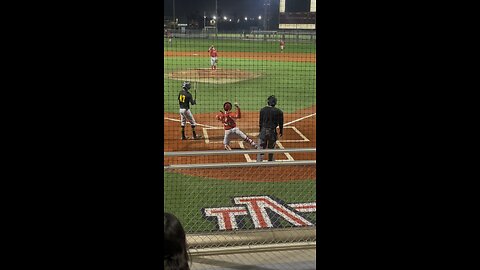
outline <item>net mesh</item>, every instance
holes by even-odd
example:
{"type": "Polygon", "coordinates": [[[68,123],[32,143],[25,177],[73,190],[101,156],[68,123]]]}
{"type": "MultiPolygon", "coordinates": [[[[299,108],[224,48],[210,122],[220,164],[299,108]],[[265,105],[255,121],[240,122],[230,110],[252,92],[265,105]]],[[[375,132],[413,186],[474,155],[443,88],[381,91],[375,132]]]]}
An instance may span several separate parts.
{"type": "MultiPolygon", "coordinates": [[[[261,145],[260,110],[267,106],[267,98],[273,94],[277,99],[276,107],[283,112],[283,137],[278,126],[276,139],[273,145],[275,149],[316,148],[316,32],[300,31],[249,31],[223,32],[211,29],[205,30],[186,30],[166,31],[164,42],[164,152],[219,150],[230,149],[237,150],[254,149],[261,145]],[[185,81],[190,82],[190,93],[194,106],[190,101],[188,110],[179,106],[182,100],[188,99],[188,95],[180,92],[185,81]],[[224,102],[230,102],[233,106],[229,116],[234,123],[226,121],[224,102]],[[216,60],[212,48],[212,44],[216,51],[216,60]]],[[[165,165],[226,163],[225,167],[212,169],[192,168],[182,169],[166,168],[164,172],[165,211],[173,213],[182,221],[189,237],[197,236],[201,238],[190,238],[190,244],[221,246],[315,240],[315,235],[307,232],[316,225],[316,169],[315,165],[290,165],[270,167],[261,166],[234,168],[227,166],[233,162],[255,163],[258,159],[258,154],[234,154],[226,155],[165,156],[165,165]]],[[[280,162],[315,160],[315,153],[274,153],[273,160],[280,162]]],[[[261,160],[268,160],[268,153],[261,160]]]]}

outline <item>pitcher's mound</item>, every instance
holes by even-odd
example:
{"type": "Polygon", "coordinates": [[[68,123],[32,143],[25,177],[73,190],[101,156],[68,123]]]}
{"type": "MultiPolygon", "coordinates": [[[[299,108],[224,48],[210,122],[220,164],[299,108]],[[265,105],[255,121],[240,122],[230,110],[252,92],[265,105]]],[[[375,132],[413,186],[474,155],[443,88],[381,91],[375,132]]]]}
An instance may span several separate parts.
{"type": "Polygon", "coordinates": [[[192,82],[213,83],[219,84],[232,83],[255,78],[259,77],[261,74],[238,69],[222,69],[212,70],[208,68],[201,69],[194,69],[177,71],[166,74],[169,78],[182,81],[187,80],[192,82]]]}

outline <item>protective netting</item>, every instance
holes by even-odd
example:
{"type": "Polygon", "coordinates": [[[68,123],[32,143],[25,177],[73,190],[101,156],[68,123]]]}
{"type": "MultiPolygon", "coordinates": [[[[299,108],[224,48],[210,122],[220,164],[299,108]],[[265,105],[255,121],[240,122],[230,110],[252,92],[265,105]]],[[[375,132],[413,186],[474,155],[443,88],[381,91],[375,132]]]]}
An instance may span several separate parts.
{"type": "Polygon", "coordinates": [[[286,164],[281,166],[267,167],[259,166],[236,168],[232,168],[227,165],[223,168],[205,169],[201,168],[183,169],[166,168],[164,172],[164,211],[175,214],[181,221],[190,239],[189,244],[193,247],[222,247],[240,245],[267,244],[306,241],[312,241],[316,239],[315,229],[316,221],[316,164],[310,165],[295,166],[286,164]]]}
{"type": "MultiPolygon", "coordinates": [[[[214,29],[206,28],[202,30],[177,29],[165,31],[164,48],[164,152],[220,150],[241,150],[264,148],[287,149],[316,148],[316,31],[299,30],[218,32],[214,29]],[[266,107],[275,108],[282,110],[282,122],[273,132],[260,129],[261,110],[266,107]]],[[[315,241],[316,213],[316,165],[292,165],[287,163],[315,159],[315,152],[274,153],[271,159],[286,164],[282,166],[266,166],[232,167],[232,163],[258,164],[269,159],[268,153],[261,157],[256,154],[202,155],[188,156],[165,156],[164,186],[165,206],[164,211],[175,214],[186,228],[190,247],[221,247],[243,245],[315,241]],[[168,165],[189,164],[213,164],[224,163],[221,168],[173,168],[168,165]]],[[[265,117],[269,121],[278,120],[280,113],[268,113],[265,117]]]]}
{"type": "MultiPolygon", "coordinates": [[[[272,145],[277,149],[316,147],[316,36],[314,31],[253,31],[221,32],[188,30],[169,30],[165,32],[164,45],[164,137],[165,151],[224,150],[226,145],[232,149],[253,149],[259,144],[260,130],[260,110],[267,106],[267,98],[273,94],[277,100],[275,107],[283,112],[283,134],[280,138],[280,130],[277,126],[276,141],[272,145]],[[188,94],[180,92],[185,81],[189,82],[188,92],[196,105],[189,104],[189,108],[181,110],[179,102],[189,102],[188,94]],[[225,114],[225,110],[231,107],[230,114],[225,114]],[[217,63],[213,58],[215,48],[217,63]],[[195,135],[192,129],[192,122],[195,126],[195,135]],[[225,102],[231,103],[224,107],[225,102]],[[280,44],[284,44],[283,51],[280,44]],[[182,135],[182,124],[184,131],[182,135]]],[[[234,155],[226,157],[209,156],[166,159],[169,164],[182,163],[253,162],[257,159],[254,155],[234,155]]],[[[277,160],[291,160],[314,159],[314,154],[287,154],[274,155],[277,160]]]]}

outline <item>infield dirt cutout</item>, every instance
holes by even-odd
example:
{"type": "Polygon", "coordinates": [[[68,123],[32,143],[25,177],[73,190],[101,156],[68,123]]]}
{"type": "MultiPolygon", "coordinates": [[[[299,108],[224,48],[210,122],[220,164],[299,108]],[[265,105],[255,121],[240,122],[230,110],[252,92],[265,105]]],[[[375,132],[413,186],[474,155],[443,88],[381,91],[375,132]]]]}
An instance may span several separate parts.
{"type": "Polygon", "coordinates": [[[194,82],[211,83],[218,84],[233,83],[245,80],[259,77],[261,74],[238,69],[219,69],[213,70],[209,68],[200,68],[196,69],[193,69],[176,71],[168,73],[167,76],[172,79],[177,80],[184,81],[186,80],[194,82]]]}
{"type": "MultiPolygon", "coordinates": [[[[221,66],[221,58],[239,58],[246,59],[259,60],[289,62],[301,62],[316,63],[316,53],[279,53],[257,52],[225,52],[219,51],[219,56],[220,62],[219,66],[221,66]]],[[[204,58],[208,59],[208,64],[210,58],[207,52],[193,52],[171,51],[164,51],[164,57],[193,57],[204,58]]]]}
{"type": "MultiPolygon", "coordinates": [[[[186,169],[176,170],[177,173],[220,180],[234,180],[257,182],[269,182],[296,181],[308,179],[316,179],[316,166],[282,166],[278,167],[266,167],[211,169],[186,169]]],[[[193,113],[197,123],[202,123],[196,128],[201,135],[205,125],[218,128],[211,131],[210,143],[206,143],[205,139],[180,141],[180,131],[179,114],[164,112],[164,152],[186,151],[223,150],[223,129],[220,122],[215,119],[215,113],[193,113]]],[[[310,140],[306,141],[300,140],[293,142],[289,140],[300,139],[298,134],[291,129],[284,127],[285,135],[279,140],[285,148],[303,148],[316,147],[316,117],[310,117],[294,123],[288,126],[294,126],[305,136],[310,140]]],[[[241,155],[186,156],[164,157],[164,165],[212,163],[235,162],[245,162],[245,156],[241,155]]],[[[258,124],[259,112],[246,111],[242,113],[242,118],[237,120],[238,127],[243,131],[249,134],[254,141],[258,141],[258,124]]],[[[292,113],[284,113],[284,123],[291,122],[316,112],[316,105],[308,108],[304,108],[292,113]]],[[[295,160],[316,160],[316,153],[290,153],[295,160]]],[[[238,138],[232,137],[232,149],[241,149],[236,141],[238,138]]],[[[187,136],[191,136],[191,128],[189,124],[185,129],[187,136]]],[[[276,159],[285,159],[284,154],[276,154],[276,159]]],[[[256,155],[251,154],[251,159],[255,159],[256,155]]]]}

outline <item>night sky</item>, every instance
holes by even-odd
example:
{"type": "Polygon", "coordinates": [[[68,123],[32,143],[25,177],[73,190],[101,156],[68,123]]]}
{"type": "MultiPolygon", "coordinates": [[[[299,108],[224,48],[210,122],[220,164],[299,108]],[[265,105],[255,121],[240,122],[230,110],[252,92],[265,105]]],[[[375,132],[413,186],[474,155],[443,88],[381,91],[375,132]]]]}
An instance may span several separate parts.
{"type": "MultiPolygon", "coordinates": [[[[229,16],[234,16],[234,12],[240,17],[248,16],[251,17],[256,17],[263,14],[264,10],[263,4],[265,0],[217,0],[218,8],[220,15],[229,16]]],[[[207,16],[212,17],[215,12],[215,0],[175,0],[175,15],[178,17],[185,16],[191,13],[197,13],[203,15],[204,10],[207,16]]],[[[164,0],[164,16],[172,16],[173,10],[173,0],[164,0]]],[[[279,2],[279,0],[271,0],[272,4],[275,2],[279,2]]]]}

